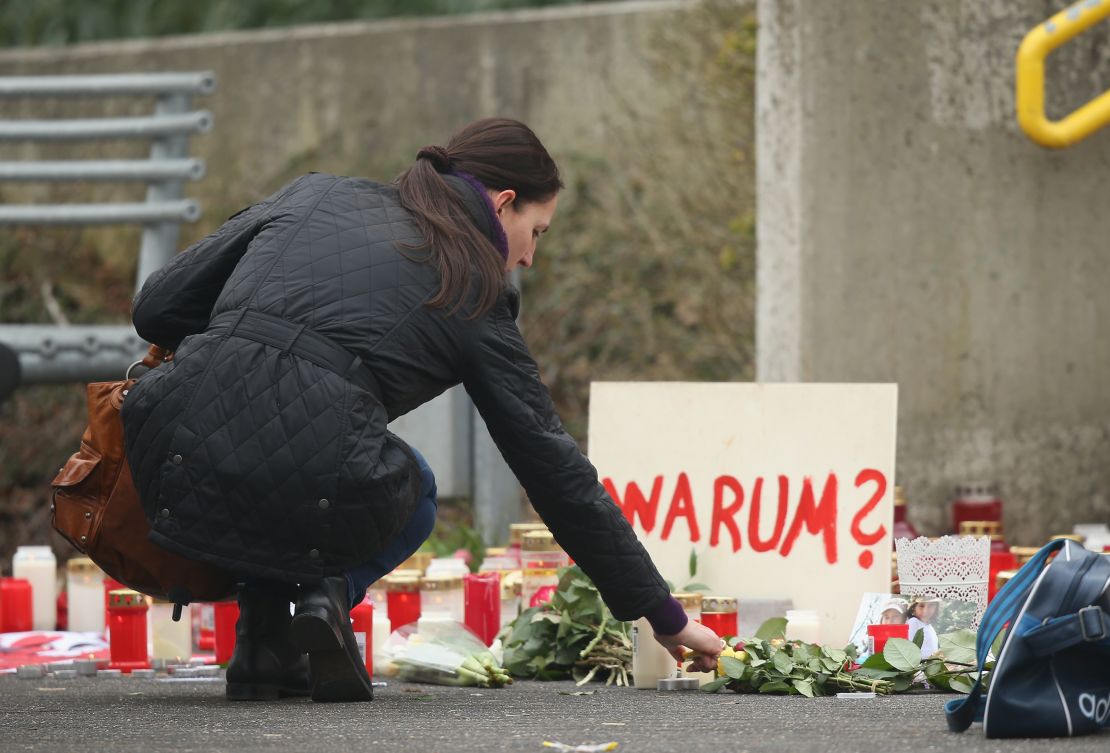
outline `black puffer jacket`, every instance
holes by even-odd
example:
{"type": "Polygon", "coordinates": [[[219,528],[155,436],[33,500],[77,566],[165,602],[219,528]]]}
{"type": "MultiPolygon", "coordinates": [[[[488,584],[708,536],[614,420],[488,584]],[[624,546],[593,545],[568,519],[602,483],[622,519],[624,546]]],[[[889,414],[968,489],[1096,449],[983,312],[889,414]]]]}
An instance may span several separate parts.
{"type": "MultiPolygon", "coordinates": [[[[309,173],[265,201],[235,215],[216,232],[188,249],[148,280],[133,303],[133,324],[146,340],[175,350],[174,360],[142,376],[126,398],[122,411],[128,460],[158,545],[245,574],[296,581],[337,573],[369,559],[404,525],[416,502],[420,477],[411,451],[385,424],[462,381],[498,446],[559,543],[593,579],[618,619],[636,619],[667,599],[667,587],[621,513],[598,482],[596,471],[564,430],[515,322],[519,296],[508,287],[490,313],[473,320],[424,305],[440,288],[436,269],[402,255],[397,243],[417,244],[421,236],[392,187],[361,179],[309,173]],[[334,352],[362,360],[344,367],[334,352]]],[[[479,228],[492,234],[492,219],[477,191],[453,176],[450,180],[479,228]]]]}

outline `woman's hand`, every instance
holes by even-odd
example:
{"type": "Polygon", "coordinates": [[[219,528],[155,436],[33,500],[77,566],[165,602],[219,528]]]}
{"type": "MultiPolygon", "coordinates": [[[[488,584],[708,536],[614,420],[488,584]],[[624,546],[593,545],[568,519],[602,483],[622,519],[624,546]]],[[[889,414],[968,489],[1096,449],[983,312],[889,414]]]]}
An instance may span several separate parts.
{"type": "Polygon", "coordinates": [[[655,639],[680,663],[684,660],[683,648],[689,649],[696,653],[686,671],[706,672],[715,669],[719,655],[725,646],[725,642],[712,630],[691,619],[679,633],[670,636],[654,635],[655,639]]]}

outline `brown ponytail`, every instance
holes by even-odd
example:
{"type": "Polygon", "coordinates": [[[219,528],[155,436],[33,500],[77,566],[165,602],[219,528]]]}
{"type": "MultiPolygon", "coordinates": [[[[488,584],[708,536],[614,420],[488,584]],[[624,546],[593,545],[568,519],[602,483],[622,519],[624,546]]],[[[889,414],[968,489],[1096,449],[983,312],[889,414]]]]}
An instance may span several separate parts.
{"type": "Polygon", "coordinates": [[[505,284],[505,260],[486,235],[481,232],[468,215],[461,200],[444,179],[445,174],[468,174],[489,190],[515,190],[519,204],[549,200],[563,187],[556,164],[533,132],[521,122],[504,118],[491,118],[474,122],[457,132],[444,147],[432,146],[420,149],[415,164],[396,178],[402,206],[412,214],[426,242],[414,249],[428,250],[427,261],[437,267],[441,276],[441,288],[428,305],[454,312],[463,305],[473,284],[472,275],[477,275],[477,299],[473,317],[479,317],[493,307],[505,284]]]}

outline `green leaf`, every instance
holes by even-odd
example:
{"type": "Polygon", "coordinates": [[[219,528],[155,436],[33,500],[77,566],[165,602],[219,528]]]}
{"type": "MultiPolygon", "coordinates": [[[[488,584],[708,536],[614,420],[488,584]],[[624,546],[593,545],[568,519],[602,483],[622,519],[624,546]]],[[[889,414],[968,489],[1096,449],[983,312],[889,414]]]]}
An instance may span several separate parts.
{"type": "Polygon", "coordinates": [[[902,673],[892,669],[888,670],[861,667],[851,673],[853,676],[857,676],[868,679],[888,679],[902,675],[902,673]]]}
{"type": "Polygon", "coordinates": [[[703,593],[711,591],[711,587],[703,583],[697,582],[692,582],[685,585],[683,590],[686,592],[696,592],[703,593]]]}
{"type": "Polygon", "coordinates": [[[696,552],[692,547],[689,560],[689,573],[690,579],[694,577],[697,571],[697,556],[696,552]]]}
{"type": "Polygon", "coordinates": [[[793,681],[793,686],[803,695],[810,698],[814,698],[813,684],[811,680],[799,680],[797,679],[793,681]]]}
{"type": "Polygon", "coordinates": [[[924,633],[923,629],[917,631],[913,637],[912,641],[919,649],[923,646],[924,638],[924,633]]]}
{"type": "Polygon", "coordinates": [[[729,677],[721,677],[702,685],[699,689],[703,692],[715,693],[727,685],[727,684],[732,679],[729,677]]]}
{"type": "Polygon", "coordinates": [[[795,661],[800,664],[807,663],[811,657],[810,652],[806,644],[801,644],[794,647],[792,651],[792,655],[795,661]]]}
{"type": "Polygon", "coordinates": [[[832,659],[826,657],[821,659],[821,663],[824,669],[830,672],[836,672],[840,670],[843,664],[832,659]]]}
{"type": "Polygon", "coordinates": [[[784,651],[778,651],[771,657],[775,668],[781,673],[785,675],[790,675],[793,671],[795,666],[793,661],[784,651]]]}
{"type": "Polygon", "coordinates": [[[911,677],[903,675],[893,678],[893,685],[892,687],[894,692],[904,692],[908,690],[912,687],[913,681],[911,677]]]}
{"type": "Polygon", "coordinates": [[[785,638],[785,632],[787,624],[787,619],[780,617],[769,619],[763,623],[757,631],[755,637],[765,641],[777,638],[785,638]]]}
{"type": "Polygon", "coordinates": [[[976,633],[970,630],[961,630],[939,636],[939,647],[945,658],[949,661],[957,663],[975,664],[977,660],[976,653],[976,633]]]}
{"type": "Polygon", "coordinates": [[[920,649],[913,642],[899,638],[893,638],[888,640],[882,653],[884,659],[895,669],[902,671],[915,671],[920,667],[921,661],[920,649]]]}
{"type": "Polygon", "coordinates": [[[884,658],[883,654],[874,654],[862,663],[861,668],[881,670],[892,670],[895,668],[884,658]]]}
{"type": "Polygon", "coordinates": [[[750,664],[753,668],[757,668],[766,664],[767,664],[767,660],[763,659],[752,659],[750,664]]]}
{"type": "Polygon", "coordinates": [[[848,656],[844,650],[831,648],[823,648],[823,653],[831,659],[841,665],[847,660],[848,656]]]}
{"type": "Polygon", "coordinates": [[[974,686],[974,680],[964,674],[960,674],[951,677],[949,681],[949,687],[954,691],[965,694],[970,693],[974,686]]]}
{"type": "Polygon", "coordinates": [[[720,667],[729,678],[740,680],[742,678],[747,665],[733,657],[726,656],[720,658],[720,667]]]}
{"type": "Polygon", "coordinates": [[[759,693],[790,693],[793,687],[782,681],[773,681],[762,684],[759,688],[759,693]]]}

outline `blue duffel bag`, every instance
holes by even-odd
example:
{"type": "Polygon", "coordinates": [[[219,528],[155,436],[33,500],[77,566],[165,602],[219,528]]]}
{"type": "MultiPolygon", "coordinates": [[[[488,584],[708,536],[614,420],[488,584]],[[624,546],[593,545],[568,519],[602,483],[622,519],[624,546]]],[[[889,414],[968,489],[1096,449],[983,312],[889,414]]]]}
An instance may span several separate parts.
{"type": "Polygon", "coordinates": [[[986,738],[1079,736],[1094,733],[1110,724],[1110,556],[1092,552],[1069,540],[1055,540],[1041,549],[997,594],[983,616],[977,638],[978,669],[980,676],[992,644],[1002,629],[1009,626],[984,699],[979,682],[966,697],[945,704],[949,729],[961,733],[977,720],[982,722],[986,738]],[[1052,552],[1059,553],[1049,562],[1052,552]]]}

